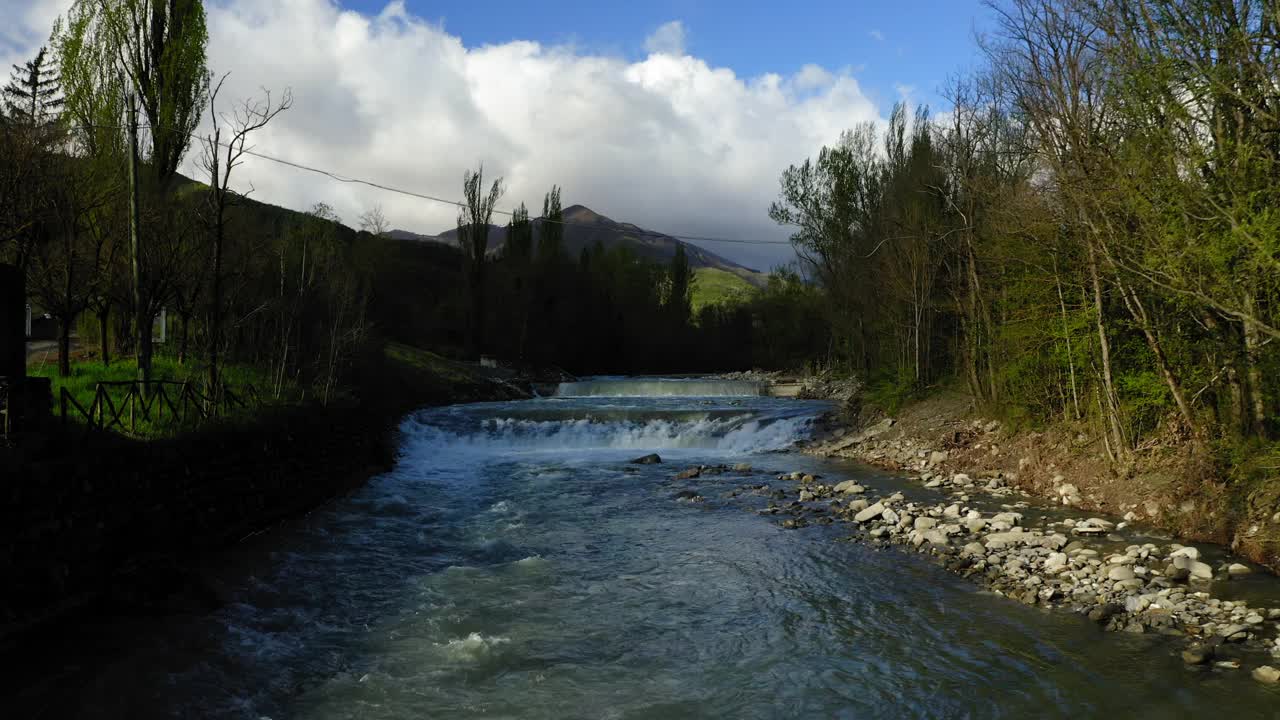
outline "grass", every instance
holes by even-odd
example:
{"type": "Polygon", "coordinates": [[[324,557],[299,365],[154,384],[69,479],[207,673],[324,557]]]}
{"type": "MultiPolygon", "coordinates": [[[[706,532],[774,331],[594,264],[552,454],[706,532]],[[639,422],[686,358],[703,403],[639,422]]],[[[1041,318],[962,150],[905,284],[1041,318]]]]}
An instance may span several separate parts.
{"type": "MultiPolygon", "coordinates": [[[[88,410],[93,403],[99,383],[128,382],[137,379],[136,361],[132,358],[122,358],[105,367],[96,360],[72,362],[70,377],[60,377],[56,363],[36,363],[28,367],[28,376],[50,378],[55,414],[60,414],[60,399],[64,388],[82,408],[88,410]]],[[[268,394],[272,382],[264,370],[245,365],[227,365],[221,371],[223,382],[232,394],[246,399],[251,385],[263,406],[234,407],[224,411],[218,420],[224,423],[249,422],[261,414],[263,407],[285,405],[288,401],[272,399],[268,394]]],[[[173,357],[158,356],[153,359],[153,380],[193,383],[197,392],[204,393],[206,367],[201,364],[179,364],[173,357]]],[[[154,420],[137,418],[137,424],[121,434],[145,438],[164,437],[179,434],[190,429],[190,423],[178,423],[169,419],[167,406],[164,419],[154,420]]],[[[122,403],[127,390],[122,387],[109,389],[110,396],[117,405],[122,403]]],[[[81,424],[88,422],[82,415],[68,405],[68,419],[81,424]]],[[[174,403],[178,402],[176,397],[171,397],[174,403]]]]}
{"type": "Polygon", "coordinates": [[[707,305],[722,303],[734,303],[747,300],[759,290],[745,279],[733,273],[716,268],[697,268],[692,291],[691,305],[694,312],[707,305]]]}
{"type": "Polygon", "coordinates": [[[469,372],[458,364],[432,352],[400,343],[391,342],[386,345],[385,352],[387,358],[398,365],[438,379],[442,383],[467,383],[476,381],[474,373],[469,372]]]}

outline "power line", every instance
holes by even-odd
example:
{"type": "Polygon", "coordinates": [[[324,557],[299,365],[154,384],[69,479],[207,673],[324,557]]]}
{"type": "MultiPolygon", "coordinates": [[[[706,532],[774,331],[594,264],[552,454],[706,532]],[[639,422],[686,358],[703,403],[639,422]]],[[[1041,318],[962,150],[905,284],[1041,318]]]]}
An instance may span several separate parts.
{"type": "MultiPolygon", "coordinates": [[[[241,149],[244,154],[304,171],[321,175],[342,183],[363,185],[384,191],[424,200],[450,205],[466,209],[466,203],[396,187],[365,179],[346,176],[333,171],[289,160],[250,149],[241,149]]],[[[789,241],[754,240],[722,237],[663,233],[656,231],[638,229],[635,235],[654,237],[664,237],[687,241],[702,242],[712,242],[753,245],[792,245],[789,241]]],[[[572,227],[597,228],[595,225],[562,220],[557,221],[542,217],[532,219],[572,227]]],[[[514,216],[514,211],[496,209],[492,212],[505,216],[514,216]]],[[[91,127],[99,129],[126,129],[121,126],[96,125],[91,127]]],[[[188,137],[203,142],[208,139],[193,133],[188,137]]],[[[218,141],[218,145],[225,148],[230,148],[229,143],[218,141]]],[[[150,126],[139,126],[139,129],[150,129],[150,126]]]]}

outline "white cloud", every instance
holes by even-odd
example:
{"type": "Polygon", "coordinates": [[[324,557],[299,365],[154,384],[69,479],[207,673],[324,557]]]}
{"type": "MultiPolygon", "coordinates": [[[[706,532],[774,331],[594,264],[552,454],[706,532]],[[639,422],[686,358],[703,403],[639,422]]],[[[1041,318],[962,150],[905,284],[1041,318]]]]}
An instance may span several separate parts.
{"type": "Polygon", "coordinates": [[[877,29],[873,29],[868,32],[870,37],[879,42],[884,42],[885,36],[883,32],[877,29]]]}
{"type": "Polygon", "coordinates": [[[646,38],[644,46],[647,52],[654,54],[664,54],[676,56],[681,56],[685,54],[686,40],[686,31],[681,21],[675,20],[662,25],[646,38]]]}
{"type": "MultiPolygon", "coordinates": [[[[208,0],[210,68],[231,74],[222,96],[224,103],[291,86],[295,105],[254,139],[259,151],[349,175],[447,198],[459,197],[463,172],[483,162],[487,176],[504,176],[509,188],[503,208],[523,202],[540,210],[542,195],[553,184],[561,184],[566,204],[582,203],[608,216],[666,232],[784,241],[788,233],[766,217],[781,171],[836,140],[841,130],[880,115],[849,71],[807,66],[795,75],[768,74],[748,79],[679,52],[670,43],[639,62],[526,41],[467,48],[461,39],[411,14],[397,1],[373,17],[342,10],[328,0],[208,0]]],[[[381,202],[394,227],[435,233],[453,226],[457,211],[452,207],[341,183],[253,158],[237,171],[236,184],[254,187],[256,199],[301,209],[324,200],[352,225],[361,211],[381,202]]],[[[20,57],[47,38],[47,23],[69,3],[38,0],[24,16],[46,24],[41,32],[30,26],[22,33],[28,48],[0,44],[0,56],[20,57]]],[[[764,268],[791,257],[789,246],[709,244],[706,248],[764,268]]],[[[195,173],[192,153],[185,171],[195,173]]]]}

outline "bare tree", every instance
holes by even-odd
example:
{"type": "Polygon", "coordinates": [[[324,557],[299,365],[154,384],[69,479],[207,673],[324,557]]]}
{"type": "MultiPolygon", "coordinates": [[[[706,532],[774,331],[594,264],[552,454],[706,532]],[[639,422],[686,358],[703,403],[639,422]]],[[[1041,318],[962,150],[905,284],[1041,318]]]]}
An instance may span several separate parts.
{"type": "Polygon", "coordinates": [[[205,222],[212,235],[212,257],[208,343],[209,366],[207,379],[209,396],[216,401],[219,386],[219,346],[221,342],[223,313],[222,273],[227,209],[251,192],[237,193],[230,188],[232,174],[252,148],[248,143],[250,135],[266,126],[278,115],[293,106],[291,90],[286,89],[279,101],[273,101],[271,92],[264,90],[264,98],[244,100],[228,114],[217,111],[218,95],[228,75],[223,75],[211,92],[210,103],[211,132],[201,139],[202,150],[201,167],[209,173],[210,182],[205,209],[205,222]]]}
{"type": "Polygon", "coordinates": [[[377,237],[381,237],[387,234],[391,229],[390,224],[384,213],[382,206],[378,204],[359,216],[360,229],[377,237]]]}

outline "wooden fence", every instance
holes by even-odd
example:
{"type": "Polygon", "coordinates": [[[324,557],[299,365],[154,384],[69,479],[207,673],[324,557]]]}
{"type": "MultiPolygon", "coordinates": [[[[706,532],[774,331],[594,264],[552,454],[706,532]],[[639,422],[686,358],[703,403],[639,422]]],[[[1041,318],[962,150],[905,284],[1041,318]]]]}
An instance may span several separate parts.
{"type": "Polygon", "coordinates": [[[123,434],[138,435],[140,426],[145,430],[170,430],[182,427],[190,427],[230,413],[237,408],[246,409],[260,407],[261,399],[253,385],[245,385],[233,390],[225,384],[215,398],[205,395],[194,383],[160,380],[146,381],[98,382],[92,400],[86,408],[65,388],[61,388],[60,399],[61,420],[65,429],[77,414],[88,428],[100,431],[117,431],[123,434]]]}

